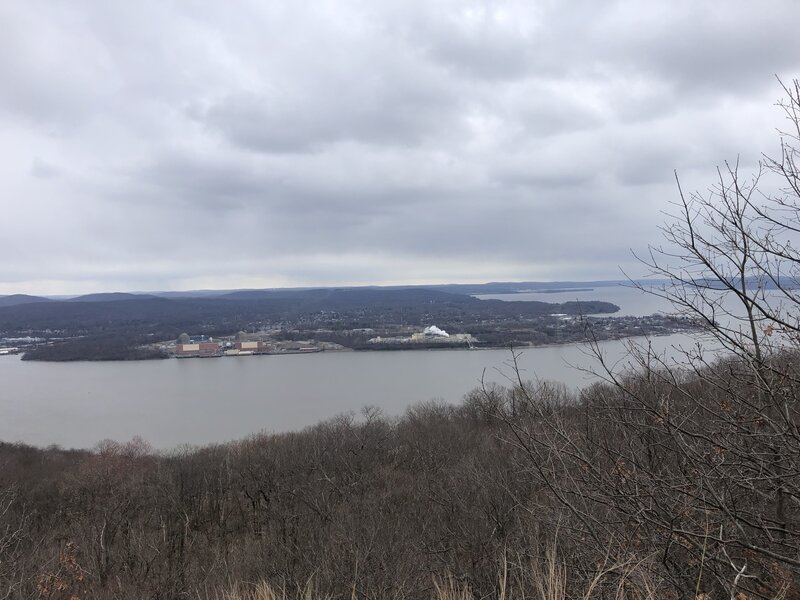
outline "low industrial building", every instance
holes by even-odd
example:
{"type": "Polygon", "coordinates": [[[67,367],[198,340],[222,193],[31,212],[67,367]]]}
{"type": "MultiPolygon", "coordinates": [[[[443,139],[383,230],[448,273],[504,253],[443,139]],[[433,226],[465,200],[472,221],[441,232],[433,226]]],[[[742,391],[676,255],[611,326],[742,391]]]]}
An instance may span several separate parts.
{"type": "Polygon", "coordinates": [[[231,348],[226,348],[224,353],[228,356],[260,354],[269,352],[269,347],[264,341],[258,341],[236,340],[231,348]]]}
{"type": "Polygon", "coordinates": [[[176,343],[175,355],[178,357],[205,357],[220,356],[222,352],[220,343],[204,336],[194,339],[190,338],[187,334],[181,334],[176,343]]]}

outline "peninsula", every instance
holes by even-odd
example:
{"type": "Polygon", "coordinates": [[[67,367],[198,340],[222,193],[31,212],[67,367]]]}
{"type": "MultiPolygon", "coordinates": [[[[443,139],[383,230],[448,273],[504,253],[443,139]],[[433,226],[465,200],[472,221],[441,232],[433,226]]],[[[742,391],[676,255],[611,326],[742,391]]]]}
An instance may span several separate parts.
{"type": "MultiPolygon", "coordinates": [[[[328,350],[363,350],[506,347],[580,342],[587,339],[588,330],[594,339],[616,339],[629,336],[669,334],[692,327],[686,320],[667,315],[613,317],[619,308],[612,303],[592,300],[557,303],[479,299],[472,294],[489,293],[478,285],[429,287],[391,287],[249,290],[224,293],[200,292],[157,294],[96,294],[67,299],[55,299],[21,296],[0,298],[0,347],[9,346],[24,352],[24,359],[58,361],[81,360],[131,360],[191,356],[228,356],[328,350]],[[185,344],[192,339],[206,344],[202,353],[198,344],[185,344]],[[186,333],[184,344],[177,339],[186,333]]],[[[512,284],[485,284],[492,292],[512,284]]],[[[530,284],[516,284],[517,289],[530,289],[530,284]]]]}

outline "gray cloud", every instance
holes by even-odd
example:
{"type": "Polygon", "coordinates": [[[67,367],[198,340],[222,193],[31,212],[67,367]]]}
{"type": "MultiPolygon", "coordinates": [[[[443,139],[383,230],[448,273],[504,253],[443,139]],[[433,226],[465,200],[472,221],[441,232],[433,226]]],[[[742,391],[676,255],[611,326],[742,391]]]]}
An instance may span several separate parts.
{"type": "Polygon", "coordinates": [[[48,179],[56,177],[60,174],[60,169],[37,156],[33,158],[33,159],[30,171],[31,176],[38,179],[48,179]]]}
{"type": "Polygon", "coordinates": [[[720,7],[696,2],[489,1],[349,0],[328,5],[240,0],[233,6],[210,2],[176,5],[155,1],[108,5],[87,0],[34,2],[0,4],[4,33],[0,41],[0,175],[4,184],[0,237],[12,251],[0,265],[0,292],[66,293],[102,289],[132,290],[214,287],[617,277],[619,265],[633,271],[629,250],[657,240],[661,211],[675,195],[672,170],[679,169],[686,187],[706,189],[718,163],[739,156],[744,170],[776,147],[774,130],[781,116],[772,105],[780,94],[773,73],[789,79],[800,71],[800,37],[795,35],[800,5],[789,0],[760,5],[736,0],[720,7]]]}

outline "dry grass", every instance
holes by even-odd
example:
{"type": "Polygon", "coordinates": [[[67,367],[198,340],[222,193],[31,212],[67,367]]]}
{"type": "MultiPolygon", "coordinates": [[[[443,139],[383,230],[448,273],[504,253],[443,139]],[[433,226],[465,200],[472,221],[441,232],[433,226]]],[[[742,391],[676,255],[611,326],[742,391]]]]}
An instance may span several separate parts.
{"type": "MultiPolygon", "coordinates": [[[[550,551],[544,559],[522,569],[506,560],[501,563],[495,600],[591,600],[597,598],[616,600],[663,600],[664,596],[650,579],[640,563],[613,564],[602,568],[583,589],[571,589],[566,566],[558,560],[554,551],[550,551]]],[[[291,591],[282,586],[276,587],[263,581],[251,586],[236,585],[215,594],[198,594],[198,600],[332,600],[332,596],[321,593],[309,582],[304,589],[291,591]]],[[[433,582],[432,600],[477,600],[469,585],[459,583],[455,578],[449,576],[433,582]]],[[[359,600],[355,590],[349,600],[359,600]]]]}
{"type": "MultiPolygon", "coordinates": [[[[664,593],[653,580],[641,561],[607,565],[599,570],[592,580],[578,589],[571,589],[566,565],[557,559],[555,551],[550,551],[545,558],[524,569],[515,568],[508,560],[502,561],[496,594],[491,597],[496,600],[662,600],[676,596],[664,593]]],[[[263,581],[251,586],[236,585],[224,591],[213,594],[198,594],[198,600],[332,600],[333,596],[318,592],[309,581],[303,589],[291,591],[283,587],[275,587],[263,581]]],[[[429,600],[479,600],[469,586],[460,583],[454,578],[449,576],[433,582],[433,591],[429,600]]],[[[717,600],[705,593],[696,592],[686,597],[694,597],[698,600],[717,600]]],[[[786,590],[782,590],[771,600],[784,600],[786,590]]],[[[734,591],[733,598],[740,599],[749,597],[734,591]]],[[[348,600],[359,600],[354,589],[348,600]]]]}
{"type": "Polygon", "coordinates": [[[265,581],[261,581],[253,585],[236,584],[223,591],[218,591],[212,594],[206,593],[198,594],[198,600],[331,600],[331,596],[317,592],[309,581],[304,589],[294,590],[289,590],[284,586],[276,587],[265,581]]]}

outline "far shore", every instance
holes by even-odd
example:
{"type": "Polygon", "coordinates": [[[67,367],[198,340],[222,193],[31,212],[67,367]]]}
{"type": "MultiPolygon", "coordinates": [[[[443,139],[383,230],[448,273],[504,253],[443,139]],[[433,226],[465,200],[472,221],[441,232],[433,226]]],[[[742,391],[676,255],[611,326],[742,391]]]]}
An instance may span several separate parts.
{"type": "MultiPolygon", "coordinates": [[[[593,342],[592,339],[536,344],[468,346],[428,345],[386,345],[382,347],[366,348],[322,348],[311,350],[290,350],[279,352],[262,352],[249,354],[227,355],[170,356],[129,359],[80,359],[59,361],[55,360],[27,359],[26,362],[52,363],[65,363],[86,362],[99,363],[144,362],[149,361],[179,359],[179,360],[225,358],[260,357],[266,356],[275,357],[290,355],[308,355],[312,354],[352,352],[360,353],[387,352],[463,351],[500,350],[518,350],[572,346],[579,346],[593,342]]],[[[625,336],[609,337],[597,341],[601,343],[624,340],[648,339],[693,332],[689,329],[659,333],[625,336]]],[[[23,353],[19,360],[24,360],[23,353]]]]}

